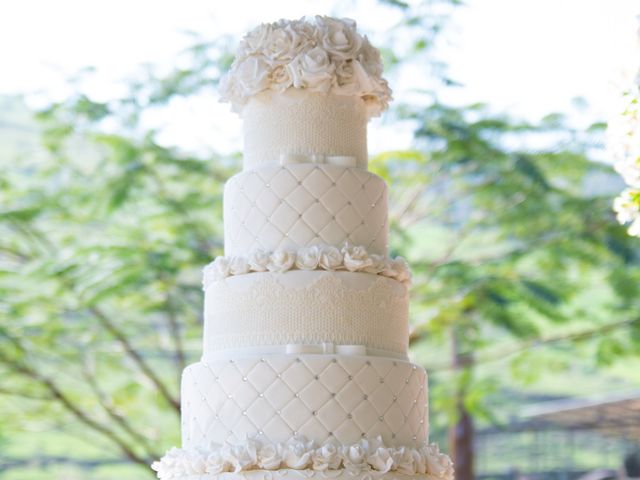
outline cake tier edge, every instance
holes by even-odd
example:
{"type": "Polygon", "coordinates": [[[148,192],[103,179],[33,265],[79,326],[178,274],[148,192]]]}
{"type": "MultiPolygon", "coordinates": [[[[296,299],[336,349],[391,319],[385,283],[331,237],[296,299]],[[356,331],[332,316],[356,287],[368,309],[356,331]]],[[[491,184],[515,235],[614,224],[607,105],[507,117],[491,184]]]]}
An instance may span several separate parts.
{"type": "MultiPolygon", "coordinates": [[[[354,446],[355,449],[351,456],[346,450],[329,449],[319,448],[313,451],[301,451],[301,455],[308,455],[309,468],[301,469],[290,468],[266,469],[259,468],[251,469],[256,465],[261,463],[261,450],[252,452],[242,466],[235,456],[226,461],[218,453],[205,451],[200,452],[172,449],[159,461],[153,463],[152,468],[156,470],[161,480],[278,480],[314,478],[318,479],[353,480],[369,480],[373,479],[404,480],[408,479],[425,480],[453,480],[454,474],[453,463],[447,455],[440,452],[437,444],[431,444],[419,450],[402,450],[379,447],[374,451],[366,451],[354,446]],[[355,458],[359,464],[350,463],[349,458],[355,458]],[[224,471],[225,468],[235,468],[235,471],[224,471]],[[331,468],[337,466],[341,468],[331,468]]],[[[273,455],[273,449],[268,449],[267,455],[273,455]]]]}

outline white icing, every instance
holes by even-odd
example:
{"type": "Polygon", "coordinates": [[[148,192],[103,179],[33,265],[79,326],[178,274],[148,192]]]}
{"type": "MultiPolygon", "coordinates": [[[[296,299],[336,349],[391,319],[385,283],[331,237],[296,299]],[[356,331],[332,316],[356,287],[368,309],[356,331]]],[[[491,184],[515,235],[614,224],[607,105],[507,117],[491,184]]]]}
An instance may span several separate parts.
{"type": "Polygon", "coordinates": [[[367,117],[365,104],[361,99],[330,94],[307,93],[296,90],[289,90],[283,93],[268,91],[253,96],[243,109],[243,162],[244,170],[250,170],[269,164],[277,164],[322,163],[358,167],[366,170],[368,160],[366,138],[367,117]]]}
{"type": "MultiPolygon", "coordinates": [[[[251,252],[248,257],[248,265],[250,270],[256,272],[264,272],[268,270],[268,265],[270,261],[270,253],[259,249],[258,249],[251,252]]],[[[205,290],[209,284],[219,278],[214,269],[214,274],[208,274],[208,267],[205,267],[203,273],[203,285],[205,290]]]]}
{"type": "Polygon", "coordinates": [[[258,26],[244,37],[237,50],[235,59],[229,72],[220,80],[221,101],[230,101],[235,111],[240,111],[250,97],[268,89],[279,93],[289,89],[299,89],[310,92],[332,93],[341,95],[358,97],[364,101],[370,115],[378,115],[386,108],[391,97],[391,91],[386,81],[382,77],[382,65],[379,51],[370,44],[367,38],[357,33],[355,21],[347,19],[338,19],[317,15],[313,20],[283,20],[258,26]]]}
{"type": "Polygon", "coordinates": [[[322,249],[320,254],[319,265],[322,269],[327,270],[334,271],[338,270],[341,265],[343,260],[343,256],[340,250],[333,246],[328,246],[322,249]]]}
{"type": "MultiPolygon", "coordinates": [[[[369,253],[386,256],[388,231],[387,214],[387,190],[385,182],[379,177],[361,169],[340,167],[333,165],[291,164],[286,166],[264,167],[258,170],[243,172],[232,177],[226,184],[224,194],[224,216],[225,256],[244,256],[259,249],[271,252],[278,250],[296,250],[302,247],[318,244],[331,245],[341,248],[345,244],[364,246],[369,253]]],[[[265,264],[258,262],[261,268],[267,268],[265,264]]]]}
{"type": "Polygon", "coordinates": [[[206,447],[211,443],[241,443],[247,438],[257,437],[270,443],[282,443],[296,435],[303,435],[321,445],[329,441],[342,445],[356,444],[361,438],[373,438],[380,436],[387,445],[417,447],[428,440],[426,371],[406,361],[379,357],[318,354],[290,354],[213,359],[191,365],[185,370],[182,381],[183,447],[189,449],[206,447]]]}
{"type": "Polygon", "coordinates": [[[453,480],[453,465],[449,457],[441,453],[436,444],[424,445],[418,448],[396,447],[387,447],[379,437],[372,440],[363,439],[356,444],[337,446],[333,443],[326,443],[319,446],[303,437],[297,436],[284,443],[275,444],[262,442],[256,439],[248,439],[241,445],[226,444],[220,445],[213,445],[205,449],[172,449],[164,455],[160,461],[154,462],[152,466],[160,480],[176,480],[195,475],[215,475],[227,472],[235,473],[256,470],[273,470],[286,469],[320,471],[343,470],[352,477],[367,472],[381,474],[393,471],[405,475],[427,475],[434,480],[453,480]]]}
{"type": "Polygon", "coordinates": [[[255,251],[247,258],[239,256],[229,257],[218,257],[203,269],[203,287],[205,291],[210,285],[231,275],[237,275],[267,270],[271,272],[283,273],[293,269],[306,270],[312,270],[321,269],[333,271],[346,270],[352,272],[364,272],[393,278],[410,287],[411,279],[410,269],[406,261],[401,257],[389,259],[379,255],[369,255],[363,246],[345,246],[340,250],[332,246],[313,245],[309,247],[302,247],[296,252],[288,250],[278,250],[274,252],[255,251]]]}
{"type": "Polygon", "coordinates": [[[317,245],[315,245],[308,247],[304,247],[300,249],[296,253],[295,268],[302,270],[314,270],[319,268],[319,264],[322,253],[323,248],[317,245]]]}
{"type": "Polygon", "coordinates": [[[406,354],[373,348],[362,345],[349,345],[335,344],[331,342],[323,342],[315,344],[298,344],[294,343],[283,345],[273,345],[245,346],[240,348],[209,351],[201,357],[204,363],[232,358],[237,358],[262,357],[266,355],[301,354],[335,354],[349,356],[373,356],[396,359],[407,361],[408,358],[406,354]]]}
{"type": "Polygon", "coordinates": [[[278,250],[271,253],[269,257],[269,261],[267,264],[267,270],[271,272],[283,273],[289,270],[293,267],[296,260],[296,253],[285,250],[278,250]]]}
{"type": "MultiPolygon", "coordinates": [[[[362,271],[373,266],[373,260],[369,256],[365,248],[361,246],[354,246],[356,247],[342,249],[344,267],[351,272],[362,271]]],[[[392,271],[390,261],[389,263],[388,271],[392,271]]]]}
{"type": "Polygon", "coordinates": [[[204,354],[208,355],[216,351],[249,347],[295,344],[321,344],[325,342],[343,345],[363,345],[369,348],[406,355],[408,339],[408,293],[406,287],[394,279],[366,273],[292,270],[283,274],[266,272],[235,276],[210,284],[205,292],[204,354]]]}

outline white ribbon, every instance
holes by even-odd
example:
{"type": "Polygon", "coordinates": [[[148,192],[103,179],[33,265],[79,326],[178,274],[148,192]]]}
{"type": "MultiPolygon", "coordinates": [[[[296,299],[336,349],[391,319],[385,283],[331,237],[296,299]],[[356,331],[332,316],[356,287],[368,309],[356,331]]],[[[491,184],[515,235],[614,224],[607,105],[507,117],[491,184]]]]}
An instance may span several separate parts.
{"type": "Polygon", "coordinates": [[[285,354],[301,355],[305,353],[316,354],[337,354],[359,356],[368,356],[392,358],[402,361],[408,361],[406,354],[385,350],[368,347],[364,345],[336,345],[327,341],[326,343],[310,344],[290,344],[258,346],[247,346],[217,350],[205,353],[202,357],[202,362],[214,362],[223,359],[257,357],[269,355],[287,355],[285,354]]]}
{"type": "Polygon", "coordinates": [[[353,355],[367,355],[367,350],[365,345],[337,345],[327,342],[320,344],[290,344],[286,345],[286,354],[330,354],[353,355]]]}
{"type": "Polygon", "coordinates": [[[345,167],[356,167],[357,161],[355,156],[343,155],[331,155],[327,156],[319,154],[314,154],[310,155],[290,153],[281,153],[279,161],[280,165],[308,163],[319,164],[328,164],[345,167]]]}

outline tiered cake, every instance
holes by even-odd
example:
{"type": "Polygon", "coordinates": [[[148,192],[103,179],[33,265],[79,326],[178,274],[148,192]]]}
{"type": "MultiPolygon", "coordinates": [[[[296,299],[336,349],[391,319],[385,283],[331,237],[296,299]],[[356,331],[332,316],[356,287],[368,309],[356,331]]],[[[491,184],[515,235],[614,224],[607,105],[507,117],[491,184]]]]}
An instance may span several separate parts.
{"type": "Polygon", "coordinates": [[[153,465],[160,479],[267,478],[271,479],[312,477],[353,478],[408,476],[452,479],[452,462],[428,441],[427,379],[425,370],[407,361],[409,271],[404,259],[388,259],[387,185],[381,178],[367,171],[366,125],[369,118],[385,109],[391,93],[382,75],[379,52],[357,33],[354,22],[318,16],[311,21],[281,21],[256,27],[240,44],[234,64],[221,83],[222,95],[244,119],[244,169],[227,182],[224,194],[225,253],[204,270],[205,314],[203,358],[185,370],[182,383],[182,449],[173,449],[153,465]]]}

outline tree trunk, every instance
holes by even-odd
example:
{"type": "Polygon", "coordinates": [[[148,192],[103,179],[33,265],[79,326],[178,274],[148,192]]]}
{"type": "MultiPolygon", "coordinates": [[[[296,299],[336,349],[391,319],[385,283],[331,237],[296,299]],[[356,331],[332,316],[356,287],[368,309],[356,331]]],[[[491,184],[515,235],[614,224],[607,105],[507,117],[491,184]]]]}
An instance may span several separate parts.
{"type": "MultiPolygon", "coordinates": [[[[456,480],[473,480],[474,476],[474,427],[472,417],[465,405],[464,400],[466,393],[466,387],[459,382],[455,394],[455,398],[457,414],[457,423],[450,429],[450,450],[455,466],[455,474],[456,480]]],[[[452,337],[453,367],[456,372],[465,369],[472,368],[473,362],[473,358],[470,353],[464,353],[461,343],[460,332],[454,327],[452,330],[452,337]]]]}
{"type": "Polygon", "coordinates": [[[474,477],[474,456],[473,445],[474,429],[472,417],[462,403],[457,406],[459,418],[457,424],[451,429],[451,450],[455,465],[455,476],[456,480],[472,480],[474,477]]]}

